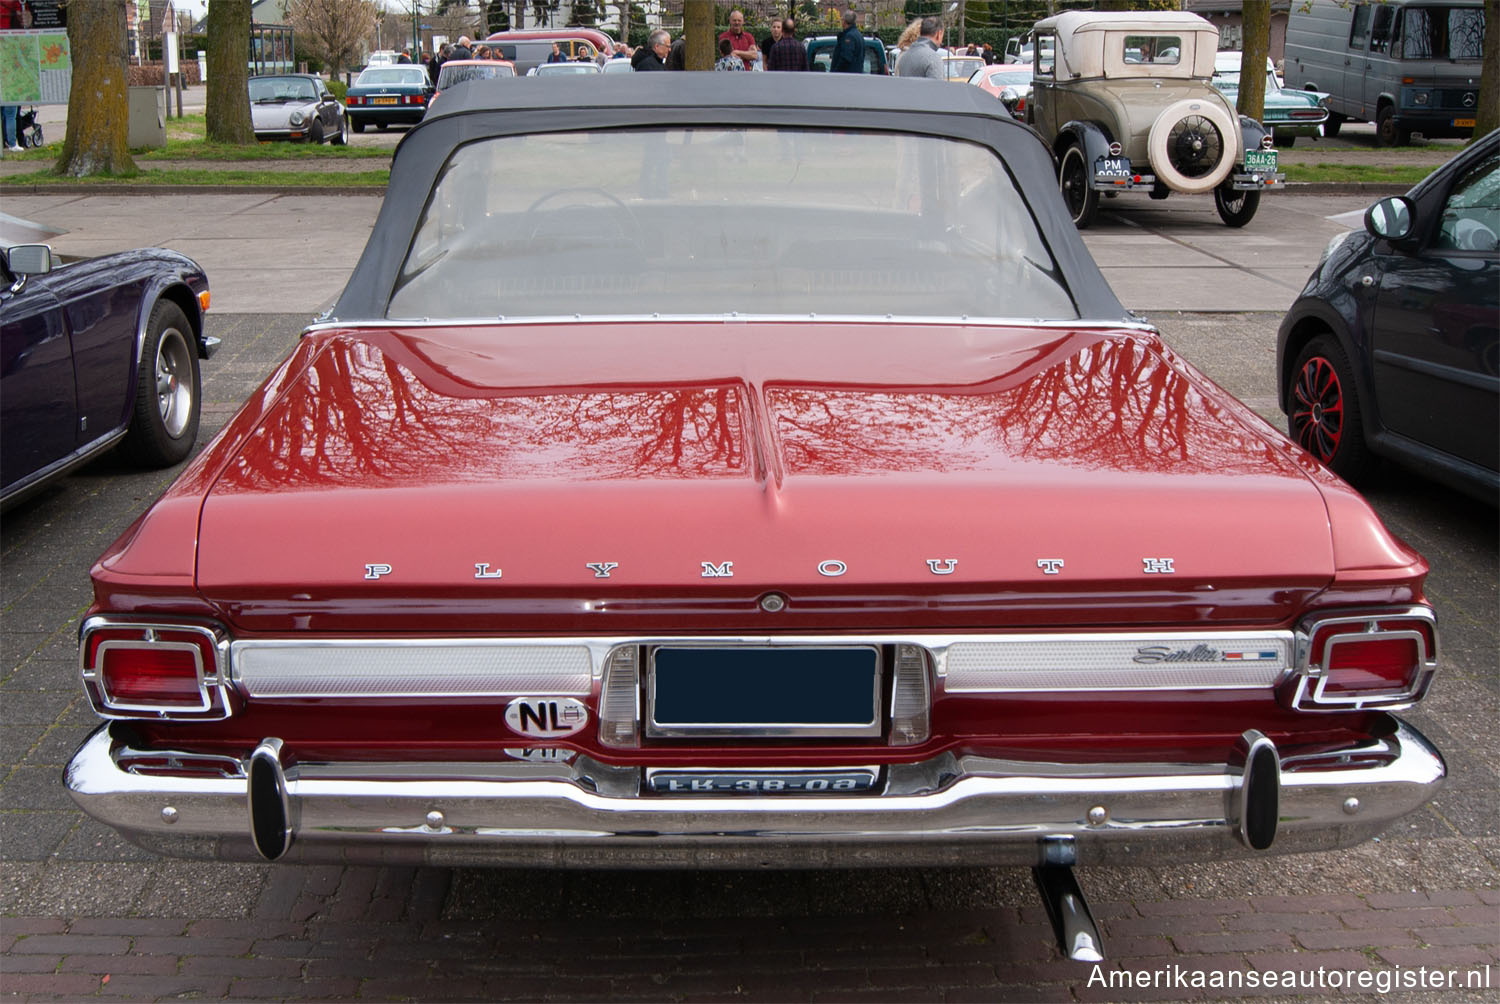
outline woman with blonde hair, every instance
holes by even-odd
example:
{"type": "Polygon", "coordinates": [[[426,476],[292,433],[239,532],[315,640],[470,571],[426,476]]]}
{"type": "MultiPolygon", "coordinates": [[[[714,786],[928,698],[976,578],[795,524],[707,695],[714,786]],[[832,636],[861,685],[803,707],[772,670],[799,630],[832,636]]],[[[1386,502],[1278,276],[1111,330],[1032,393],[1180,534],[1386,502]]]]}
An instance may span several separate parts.
{"type": "MultiPolygon", "coordinates": [[[[896,41],[895,45],[899,52],[896,62],[899,62],[900,54],[904,54],[920,35],[922,18],[917,18],[906,27],[896,41]]],[[[895,65],[891,65],[891,72],[895,73],[895,65]]]]}

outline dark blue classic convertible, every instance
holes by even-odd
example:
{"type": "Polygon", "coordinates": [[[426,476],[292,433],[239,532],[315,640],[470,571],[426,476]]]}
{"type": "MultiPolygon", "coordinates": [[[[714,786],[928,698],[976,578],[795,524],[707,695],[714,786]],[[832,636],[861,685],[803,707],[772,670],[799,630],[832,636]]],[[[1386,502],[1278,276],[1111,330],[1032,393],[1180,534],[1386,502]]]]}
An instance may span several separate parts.
{"type": "Polygon", "coordinates": [[[208,358],[218,341],[204,336],[203,316],[210,302],[206,275],[193,260],[170,250],[150,248],[61,263],[46,244],[22,244],[0,251],[0,433],[4,436],[0,457],[0,504],[7,506],[107,449],[119,444],[131,461],[143,466],[166,466],[185,459],[196,441],[200,406],[199,358],[208,358]]]}

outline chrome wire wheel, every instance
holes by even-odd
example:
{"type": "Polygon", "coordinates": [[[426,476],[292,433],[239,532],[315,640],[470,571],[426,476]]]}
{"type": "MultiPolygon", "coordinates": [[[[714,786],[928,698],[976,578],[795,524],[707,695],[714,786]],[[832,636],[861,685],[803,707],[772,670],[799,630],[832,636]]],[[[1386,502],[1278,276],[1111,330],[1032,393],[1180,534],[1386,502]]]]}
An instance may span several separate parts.
{"type": "Polygon", "coordinates": [[[155,356],[154,373],[158,409],[163,428],[173,438],[181,437],[194,414],[194,391],[192,373],[192,359],[188,342],[182,331],[174,326],[162,330],[155,356]]]}

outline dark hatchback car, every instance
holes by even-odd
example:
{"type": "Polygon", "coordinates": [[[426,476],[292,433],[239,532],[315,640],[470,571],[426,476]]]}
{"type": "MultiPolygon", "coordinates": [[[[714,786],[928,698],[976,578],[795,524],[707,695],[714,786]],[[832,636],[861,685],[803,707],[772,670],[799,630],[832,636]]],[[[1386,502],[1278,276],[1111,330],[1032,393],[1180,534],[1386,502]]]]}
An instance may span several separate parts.
{"type": "Polygon", "coordinates": [[[1289,436],[1356,486],[1371,474],[1377,457],[1387,457],[1493,504],[1500,499],[1500,406],[1500,174],[1499,130],[1478,141],[1405,195],[1383,199],[1367,210],[1364,229],[1335,237],[1278,332],[1278,383],[1281,407],[1288,417],[1289,436]]]}

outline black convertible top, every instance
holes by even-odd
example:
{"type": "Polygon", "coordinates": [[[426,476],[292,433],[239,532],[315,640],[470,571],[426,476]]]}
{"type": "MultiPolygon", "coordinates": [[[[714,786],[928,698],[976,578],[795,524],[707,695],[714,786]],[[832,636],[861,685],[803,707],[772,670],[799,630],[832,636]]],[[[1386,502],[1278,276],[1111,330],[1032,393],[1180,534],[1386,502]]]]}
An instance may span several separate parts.
{"type": "Polygon", "coordinates": [[[601,76],[475,80],[446,91],[421,123],[410,130],[397,146],[387,195],[370,239],[332,313],[342,322],[383,318],[401,264],[412,241],[422,210],[447,160],[458,146],[483,138],[551,132],[607,129],[761,127],[906,132],[965,140],[992,148],[1027,199],[1083,319],[1116,321],[1130,319],[1088,253],[1060,198],[1052,154],[1033,129],[1012,119],[996,99],[978,88],[931,80],[862,75],[758,73],[639,73],[601,76]]]}

